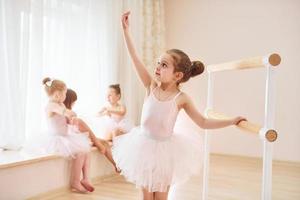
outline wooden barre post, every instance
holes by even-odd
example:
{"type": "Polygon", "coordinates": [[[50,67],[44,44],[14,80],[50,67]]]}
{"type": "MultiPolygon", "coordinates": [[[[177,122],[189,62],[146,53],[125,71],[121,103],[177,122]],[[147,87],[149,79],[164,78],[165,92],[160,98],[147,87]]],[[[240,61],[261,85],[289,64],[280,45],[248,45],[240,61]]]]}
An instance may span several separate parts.
{"type": "MultiPolygon", "coordinates": [[[[250,122],[248,121],[242,121],[237,125],[240,129],[244,130],[254,133],[260,134],[260,131],[263,130],[261,126],[250,122]]],[[[207,115],[209,118],[221,120],[226,120],[231,119],[231,118],[221,113],[216,112],[210,109],[211,110],[207,110],[207,115]]],[[[271,129],[266,131],[264,136],[269,142],[273,142],[276,141],[277,137],[277,133],[275,130],[271,129]]]]}
{"type": "Polygon", "coordinates": [[[235,61],[225,63],[209,65],[207,67],[208,72],[213,72],[231,70],[240,70],[245,69],[262,67],[266,65],[268,63],[272,66],[276,66],[280,64],[281,60],[281,58],[279,54],[274,53],[270,55],[265,57],[264,56],[260,56],[251,58],[243,59],[235,61]]]}

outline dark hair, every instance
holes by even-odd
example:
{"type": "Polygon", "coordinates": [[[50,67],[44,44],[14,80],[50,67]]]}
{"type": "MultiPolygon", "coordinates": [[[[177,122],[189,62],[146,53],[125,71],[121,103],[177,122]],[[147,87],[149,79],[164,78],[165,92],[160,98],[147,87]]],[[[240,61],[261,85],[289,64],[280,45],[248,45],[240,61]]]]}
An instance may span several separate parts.
{"type": "Polygon", "coordinates": [[[115,90],[116,94],[121,96],[121,93],[120,84],[113,84],[108,86],[110,87],[108,88],[111,88],[115,90]]]}
{"type": "Polygon", "coordinates": [[[55,79],[51,80],[49,77],[45,77],[47,78],[44,78],[42,82],[45,88],[46,94],[47,92],[48,96],[50,96],[56,91],[62,91],[66,88],[66,84],[62,81],[55,79]]]}
{"type": "Polygon", "coordinates": [[[171,50],[167,50],[166,53],[170,54],[174,60],[175,61],[174,66],[175,67],[174,72],[182,72],[183,74],[183,78],[177,84],[182,83],[187,81],[192,77],[199,75],[204,72],[204,64],[200,61],[191,61],[187,54],[182,51],[178,49],[169,49],[171,50]]]}
{"type": "Polygon", "coordinates": [[[63,102],[66,107],[66,108],[71,109],[73,108],[71,107],[74,101],[75,102],[77,99],[77,95],[75,91],[71,89],[67,89],[66,97],[64,101],[65,102],[63,102]]]}

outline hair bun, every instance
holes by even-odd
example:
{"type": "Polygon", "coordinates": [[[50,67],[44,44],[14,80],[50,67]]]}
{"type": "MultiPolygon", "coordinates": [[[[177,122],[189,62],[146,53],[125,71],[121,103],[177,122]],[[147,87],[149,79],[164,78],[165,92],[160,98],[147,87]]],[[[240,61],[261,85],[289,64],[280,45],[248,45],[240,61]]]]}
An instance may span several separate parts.
{"type": "Polygon", "coordinates": [[[51,81],[52,80],[48,77],[47,77],[45,78],[44,78],[42,82],[44,86],[47,82],[51,81]]]}
{"type": "Polygon", "coordinates": [[[205,68],[203,63],[199,61],[192,61],[191,70],[190,68],[191,72],[190,70],[191,77],[193,77],[199,75],[203,73],[204,69],[205,68]]]}

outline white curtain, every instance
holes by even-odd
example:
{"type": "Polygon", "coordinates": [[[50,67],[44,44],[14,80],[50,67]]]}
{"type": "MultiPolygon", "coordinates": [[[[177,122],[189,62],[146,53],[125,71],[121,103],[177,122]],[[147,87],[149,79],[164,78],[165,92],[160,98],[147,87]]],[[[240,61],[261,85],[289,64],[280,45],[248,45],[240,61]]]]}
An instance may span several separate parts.
{"type": "Polygon", "coordinates": [[[24,32],[21,34],[23,26],[21,13],[26,6],[26,3],[21,1],[6,1],[0,0],[0,70],[0,89],[1,94],[0,99],[0,148],[10,148],[14,149],[18,148],[25,137],[24,131],[25,127],[26,103],[26,92],[28,76],[28,65],[24,65],[27,61],[25,47],[27,43],[24,40],[24,35],[28,34],[24,32]]]}
{"type": "Polygon", "coordinates": [[[78,113],[83,114],[95,113],[104,104],[107,85],[114,83],[120,83],[123,90],[123,100],[127,107],[129,117],[137,122],[139,118],[144,93],[134,71],[123,41],[120,20],[121,14],[127,10],[131,10],[132,14],[131,21],[131,30],[138,50],[145,59],[144,51],[155,47],[145,47],[145,41],[152,38],[145,38],[145,31],[154,27],[143,27],[145,21],[144,16],[146,12],[150,20],[158,16],[154,14],[149,16],[150,12],[160,12],[163,8],[161,3],[157,5],[158,0],[149,7],[149,1],[129,0],[10,0],[0,0],[0,135],[0,148],[9,149],[19,149],[26,137],[40,134],[45,127],[44,109],[47,99],[41,82],[43,78],[48,76],[65,81],[68,87],[74,89],[78,95],[78,100],[74,110],[78,113]]]}

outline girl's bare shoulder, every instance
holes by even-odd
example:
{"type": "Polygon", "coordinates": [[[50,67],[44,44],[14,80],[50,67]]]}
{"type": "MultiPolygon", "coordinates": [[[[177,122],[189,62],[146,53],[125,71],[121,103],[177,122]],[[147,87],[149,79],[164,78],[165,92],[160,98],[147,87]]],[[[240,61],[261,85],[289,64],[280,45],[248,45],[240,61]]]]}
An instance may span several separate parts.
{"type": "Polygon", "coordinates": [[[190,98],[185,92],[180,91],[180,93],[178,97],[176,98],[176,102],[179,108],[181,108],[192,100],[190,98]]]}
{"type": "Polygon", "coordinates": [[[183,108],[185,106],[193,103],[191,97],[187,94],[186,93],[181,91],[180,95],[177,97],[176,102],[179,108],[183,108]]]}

